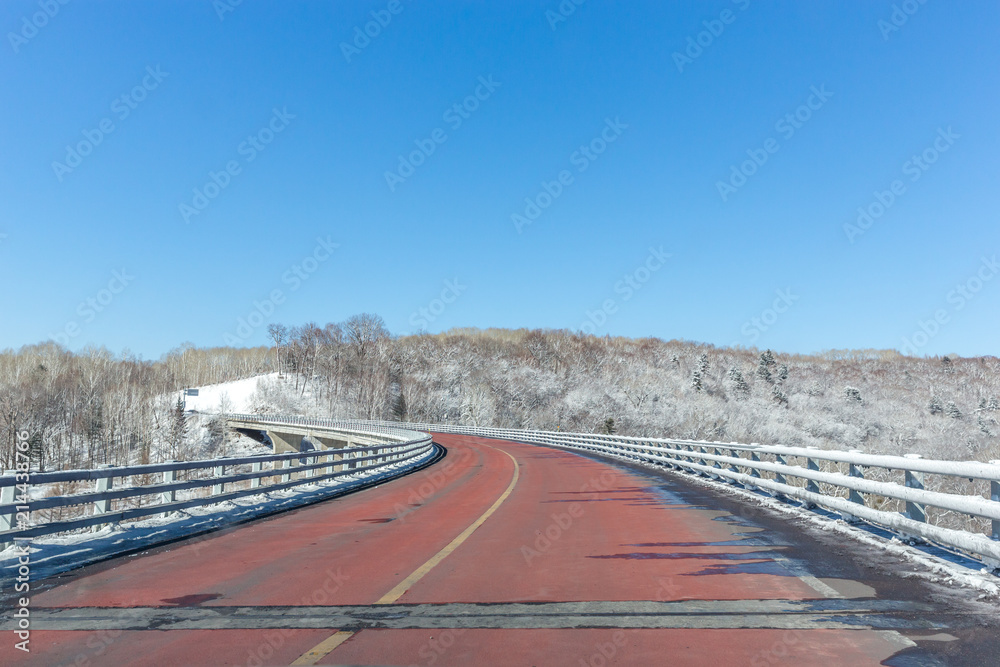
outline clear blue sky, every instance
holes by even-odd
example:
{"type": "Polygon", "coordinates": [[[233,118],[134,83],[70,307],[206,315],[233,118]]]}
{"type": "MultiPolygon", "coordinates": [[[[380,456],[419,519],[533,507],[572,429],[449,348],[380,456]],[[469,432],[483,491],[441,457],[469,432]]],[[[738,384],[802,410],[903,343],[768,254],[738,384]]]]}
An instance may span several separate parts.
{"type": "Polygon", "coordinates": [[[586,2],[556,22],[560,2],[243,2],[226,11],[229,0],[51,3],[7,0],[0,5],[0,116],[0,349],[60,337],[75,351],[89,342],[154,358],[187,340],[201,346],[266,343],[265,324],[339,321],[358,312],[378,312],[394,333],[473,326],[570,328],[631,336],[652,336],[810,352],[833,348],[901,348],[917,334],[911,354],[998,354],[1000,275],[987,261],[1000,252],[997,209],[1000,169],[1000,7],[994,2],[915,2],[893,22],[893,2],[586,2]],[[890,205],[860,233],[850,232],[861,206],[879,212],[876,190],[890,205]],[[247,329],[237,326],[276,290],[281,303],[247,329]],[[752,155],[768,158],[742,184],[731,172],[752,155]],[[419,148],[435,147],[411,173],[399,160],[419,148]],[[516,225],[511,216],[533,214],[525,198],[549,205],[529,224],[516,225]]]}

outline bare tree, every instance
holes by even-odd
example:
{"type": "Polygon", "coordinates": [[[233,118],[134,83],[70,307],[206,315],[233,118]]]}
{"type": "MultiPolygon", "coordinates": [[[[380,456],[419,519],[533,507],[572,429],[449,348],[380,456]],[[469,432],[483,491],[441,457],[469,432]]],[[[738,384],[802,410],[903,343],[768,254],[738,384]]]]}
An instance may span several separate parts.
{"type": "Polygon", "coordinates": [[[267,330],[269,336],[273,342],[275,347],[275,360],[279,378],[281,377],[281,372],[280,349],[287,338],[288,332],[287,328],[281,324],[273,323],[268,325],[267,330]]]}

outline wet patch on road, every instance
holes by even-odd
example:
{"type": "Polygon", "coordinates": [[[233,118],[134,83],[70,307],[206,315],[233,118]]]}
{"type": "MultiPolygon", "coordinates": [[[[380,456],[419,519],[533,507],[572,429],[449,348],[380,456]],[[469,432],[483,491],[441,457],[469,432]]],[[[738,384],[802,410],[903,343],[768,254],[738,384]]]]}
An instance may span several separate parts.
{"type": "Polygon", "coordinates": [[[175,598],[161,599],[161,602],[180,607],[191,607],[199,605],[205,602],[222,598],[222,594],[216,593],[207,593],[203,594],[191,594],[175,598]]]}

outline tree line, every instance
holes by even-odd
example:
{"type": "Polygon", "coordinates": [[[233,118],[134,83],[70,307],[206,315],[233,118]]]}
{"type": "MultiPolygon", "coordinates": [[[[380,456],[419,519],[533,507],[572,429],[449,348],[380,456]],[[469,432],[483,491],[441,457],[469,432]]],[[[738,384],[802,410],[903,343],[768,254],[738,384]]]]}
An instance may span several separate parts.
{"type": "MultiPolygon", "coordinates": [[[[1000,361],[996,358],[906,357],[890,350],[834,351],[812,355],[789,355],[751,348],[721,348],[687,341],[593,336],[562,330],[457,329],[439,334],[393,336],[378,315],[361,314],[336,323],[268,327],[270,345],[253,348],[199,348],[186,344],[151,362],[93,347],[74,354],[53,343],[0,352],[0,465],[12,469],[17,430],[28,430],[37,462],[48,469],[156,461],[190,454],[192,434],[176,404],[177,390],[272,374],[260,383],[249,410],[322,416],[598,432],[863,450],[879,453],[913,453],[943,458],[1000,458],[997,398],[1000,394],[1000,361]]],[[[224,425],[215,422],[204,437],[225,438],[224,425]]]]}

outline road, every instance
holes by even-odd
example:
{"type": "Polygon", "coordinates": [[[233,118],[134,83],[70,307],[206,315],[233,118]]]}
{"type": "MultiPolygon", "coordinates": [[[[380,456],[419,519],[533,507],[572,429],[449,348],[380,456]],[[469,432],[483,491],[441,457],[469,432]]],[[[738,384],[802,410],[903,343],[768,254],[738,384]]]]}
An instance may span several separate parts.
{"type": "Polygon", "coordinates": [[[0,650],[0,663],[51,665],[592,665],[878,665],[994,664],[1000,642],[995,607],[967,602],[908,575],[907,567],[872,549],[801,527],[675,475],[528,444],[437,434],[449,454],[432,468],[369,490],[228,530],[85,568],[48,582],[32,597],[31,655],[14,650],[11,631],[0,650]]]}

